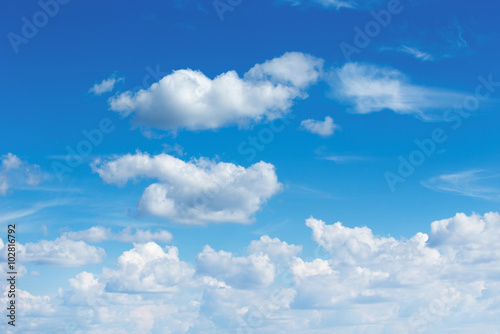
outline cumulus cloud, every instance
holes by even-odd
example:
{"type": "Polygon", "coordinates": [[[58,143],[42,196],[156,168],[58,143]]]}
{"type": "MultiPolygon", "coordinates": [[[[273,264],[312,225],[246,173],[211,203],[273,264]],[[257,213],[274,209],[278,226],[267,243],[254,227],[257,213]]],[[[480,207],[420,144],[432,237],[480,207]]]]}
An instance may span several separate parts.
{"type": "MultiPolygon", "coordinates": [[[[54,240],[43,240],[33,243],[17,244],[17,256],[21,262],[30,262],[39,264],[66,267],[78,267],[89,264],[101,263],[105,255],[104,249],[92,246],[80,240],[79,241],[71,240],[65,237],[61,237],[54,240]]],[[[1,251],[3,256],[6,256],[6,246],[1,251]]]]}
{"type": "Polygon", "coordinates": [[[199,130],[215,129],[232,125],[245,126],[252,122],[256,123],[281,117],[289,112],[295,100],[307,98],[306,88],[318,80],[322,72],[323,61],[310,55],[296,52],[290,52],[261,64],[257,64],[241,77],[234,71],[225,72],[212,79],[201,72],[189,69],[178,70],[166,76],[146,89],[135,92],[127,91],[109,99],[110,109],[124,116],[132,116],[134,125],[173,131],[178,129],[199,130]]]}
{"type": "Polygon", "coordinates": [[[9,188],[20,185],[26,185],[33,186],[38,185],[41,181],[41,173],[39,165],[33,165],[21,160],[15,155],[11,153],[8,153],[0,157],[0,195],[6,195],[9,188]]]}
{"type": "Polygon", "coordinates": [[[137,206],[138,213],[142,215],[149,215],[167,218],[186,224],[197,224],[213,222],[225,222],[246,223],[251,222],[253,216],[266,202],[269,198],[281,190],[281,184],[277,181],[274,165],[263,162],[259,162],[247,168],[229,163],[212,161],[205,158],[196,159],[186,162],[166,154],[161,154],[154,156],[144,153],[137,153],[134,155],[128,154],[105,162],[97,161],[93,164],[93,170],[107,183],[123,186],[127,181],[136,179],[141,177],[158,179],[160,183],[153,183],[146,188],[137,206]]]}
{"type": "Polygon", "coordinates": [[[164,249],[154,242],[149,242],[145,244],[136,244],[132,250],[124,252],[118,259],[118,264],[115,270],[105,269],[103,272],[103,277],[107,282],[106,287],[112,291],[126,291],[130,292],[137,291],[157,292],[162,291],[167,291],[192,277],[194,271],[192,267],[188,264],[179,260],[177,247],[172,246],[168,246],[164,249]]]}
{"type": "Polygon", "coordinates": [[[410,114],[425,120],[435,120],[442,119],[443,110],[448,109],[464,100],[466,95],[448,90],[415,85],[410,83],[408,78],[402,73],[395,69],[359,63],[347,63],[342,67],[330,76],[329,82],[332,88],[332,96],[341,102],[352,105],[352,113],[366,114],[387,109],[399,114],[410,114]]]}
{"type": "Polygon", "coordinates": [[[117,83],[124,80],[122,77],[118,78],[114,75],[113,75],[107,79],[105,79],[100,83],[95,83],[88,91],[96,95],[101,95],[108,92],[111,92],[114,88],[117,83]]]}
{"type": "Polygon", "coordinates": [[[303,120],[301,123],[301,127],[307,131],[324,137],[332,135],[334,131],[340,129],[340,126],[334,123],[334,121],[330,116],[326,116],[324,121],[315,120],[311,119],[303,120]]]}
{"type": "Polygon", "coordinates": [[[86,230],[74,232],[66,232],[62,233],[62,236],[73,240],[80,240],[91,243],[97,243],[105,241],[114,241],[134,243],[159,242],[168,243],[172,241],[172,235],[169,231],[162,230],[154,232],[147,230],[136,229],[133,233],[131,227],[128,227],[117,233],[112,232],[110,228],[106,228],[101,226],[94,226],[86,230]]]}
{"type": "Polygon", "coordinates": [[[478,264],[493,263],[500,260],[500,246],[497,241],[500,236],[500,215],[496,212],[490,212],[482,216],[475,214],[468,216],[463,213],[459,213],[451,218],[436,221],[431,224],[431,234],[429,242],[431,246],[439,249],[449,258],[458,262],[478,264]]]}

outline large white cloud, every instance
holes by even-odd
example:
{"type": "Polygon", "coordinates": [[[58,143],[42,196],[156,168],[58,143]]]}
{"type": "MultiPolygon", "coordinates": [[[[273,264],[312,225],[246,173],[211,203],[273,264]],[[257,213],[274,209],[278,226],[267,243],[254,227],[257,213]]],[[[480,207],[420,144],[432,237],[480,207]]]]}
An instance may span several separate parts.
{"type": "Polygon", "coordinates": [[[144,177],[158,179],[160,183],[154,183],[147,187],[139,201],[137,209],[140,214],[158,216],[189,224],[198,224],[210,222],[226,222],[247,223],[251,221],[252,217],[265,203],[272,196],[281,190],[281,184],[277,181],[274,165],[263,162],[259,162],[247,168],[229,163],[215,162],[204,158],[196,159],[186,162],[166,154],[151,156],[145,153],[137,153],[133,155],[129,154],[103,162],[98,161],[94,163],[93,168],[105,182],[118,185],[123,185],[129,180],[144,177]]]}
{"type": "Polygon", "coordinates": [[[373,65],[356,63],[347,63],[335,71],[330,77],[329,82],[332,88],[332,95],[340,101],[352,105],[352,111],[356,113],[365,114],[388,109],[400,114],[411,114],[426,120],[441,119],[445,109],[449,109],[464,101],[465,95],[460,93],[439,88],[428,87],[411,84],[406,76],[398,70],[386,67],[381,67],[373,65]]]}
{"type": "Polygon", "coordinates": [[[252,122],[259,122],[265,119],[273,119],[288,113],[295,99],[306,97],[306,88],[317,81],[321,75],[323,62],[322,60],[306,54],[291,51],[279,57],[254,66],[241,79],[235,71],[223,73],[213,79],[207,77],[202,72],[189,69],[178,70],[166,76],[146,89],[135,92],[127,91],[109,99],[110,108],[124,116],[133,116],[133,123],[137,125],[172,131],[179,129],[199,130],[214,129],[232,125],[245,126],[252,122]]]}

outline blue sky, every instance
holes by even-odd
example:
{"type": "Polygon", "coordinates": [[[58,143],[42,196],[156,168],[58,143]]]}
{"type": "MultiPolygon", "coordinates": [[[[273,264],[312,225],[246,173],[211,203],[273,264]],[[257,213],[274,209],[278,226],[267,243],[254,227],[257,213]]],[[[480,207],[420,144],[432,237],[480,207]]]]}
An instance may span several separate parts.
{"type": "MultiPolygon", "coordinates": [[[[456,2],[331,0],[85,2],[43,1],[21,3],[1,3],[2,102],[0,200],[3,247],[8,224],[16,223],[21,269],[19,332],[164,333],[230,333],[242,328],[260,333],[385,332],[418,331],[411,325],[442,291],[453,291],[453,302],[444,302],[447,311],[425,318],[425,331],[444,333],[459,325],[463,333],[497,330],[494,319],[499,313],[498,246],[491,240],[500,235],[499,117],[498,4],[492,1],[478,4],[456,2]],[[278,289],[282,298],[257,324],[249,324],[248,317],[273,289],[278,289]],[[280,274],[290,272],[294,282],[279,282],[280,274]],[[445,283],[452,277],[458,278],[451,289],[445,283]],[[477,310],[464,320],[463,314],[472,309],[477,310]],[[120,318],[131,319],[121,328],[120,318]],[[352,310],[350,317],[338,309],[352,310]],[[475,275],[465,274],[473,266],[475,275]],[[416,267],[425,274],[412,273],[416,267]]],[[[3,322],[0,328],[13,330],[3,322]]]]}

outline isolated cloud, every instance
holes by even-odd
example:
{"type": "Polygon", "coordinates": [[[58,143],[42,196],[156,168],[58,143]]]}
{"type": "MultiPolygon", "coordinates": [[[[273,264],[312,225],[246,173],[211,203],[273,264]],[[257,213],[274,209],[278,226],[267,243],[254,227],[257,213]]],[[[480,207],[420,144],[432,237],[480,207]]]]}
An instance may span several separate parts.
{"type": "Polygon", "coordinates": [[[116,84],[117,83],[124,80],[122,77],[118,78],[114,75],[113,75],[107,79],[104,80],[100,83],[95,83],[88,91],[96,95],[101,95],[108,92],[111,92],[114,88],[116,84]]]}
{"type": "Polygon", "coordinates": [[[134,243],[158,242],[167,243],[171,242],[173,237],[170,232],[163,230],[153,232],[146,230],[136,229],[132,234],[132,228],[128,227],[117,233],[113,233],[110,228],[106,228],[101,226],[94,226],[86,230],[74,232],[66,232],[62,233],[62,236],[74,240],[80,240],[91,243],[97,243],[105,241],[116,241],[134,243]]]}
{"type": "MultiPolygon", "coordinates": [[[[17,255],[20,261],[24,263],[30,262],[43,265],[48,265],[64,267],[78,267],[89,264],[101,263],[106,255],[104,249],[89,245],[83,241],[76,241],[63,237],[52,240],[43,240],[33,243],[28,243],[24,244],[17,243],[17,255]]],[[[0,250],[5,258],[6,255],[6,247],[0,250]]]]}
{"type": "Polygon", "coordinates": [[[444,174],[422,182],[423,185],[428,188],[433,190],[453,193],[465,196],[487,199],[487,200],[498,201],[500,200],[500,175],[481,170],[469,170],[450,174],[444,174]]]}
{"type": "Polygon", "coordinates": [[[41,174],[40,167],[37,165],[28,164],[27,162],[22,161],[15,155],[11,153],[8,153],[0,157],[0,195],[6,195],[9,188],[14,186],[25,185],[35,186],[41,182],[41,174]]]}
{"type": "Polygon", "coordinates": [[[274,166],[268,163],[260,162],[246,168],[229,163],[211,161],[205,158],[196,159],[186,162],[166,154],[151,156],[146,153],[138,153],[134,155],[128,154],[105,162],[97,161],[93,164],[93,169],[107,183],[123,186],[127,181],[143,177],[157,179],[160,183],[154,183],[147,187],[139,201],[137,208],[138,214],[157,216],[172,219],[179,222],[189,224],[198,224],[212,222],[225,222],[246,223],[251,222],[253,216],[266,202],[269,198],[281,190],[281,185],[277,179],[274,166]]]}
{"type": "Polygon", "coordinates": [[[460,103],[466,98],[463,94],[443,89],[420,86],[411,84],[406,76],[397,70],[385,67],[355,63],[346,63],[343,67],[338,69],[331,77],[329,81],[332,88],[332,96],[342,102],[352,105],[352,112],[362,114],[371,113],[388,109],[400,114],[412,114],[424,120],[431,120],[442,119],[443,110],[451,108],[455,104],[460,103]]]}
{"type": "Polygon", "coordinates": [[[340,129],[340,126],[334,123],[334,121],[330,116],[326,116],[324,121],[320,121],[311,119],[303,120],[301,123],[301,127],[307,131],[324,137],[332,135],[334,131],[340,129]]]}
{"type": "Polygon", "coordinates": [[[223,73],[213,79],[207,77],[202,72],[189,69],[178,70],[166,76],[146,89],[135,92],[128,91],[109,99],[110,109],[124,116],[132,116],[134,125],[174,131],[178,129],[199,130],[215,129],[233,125],[244,126],[250,123],[280,117],[289,112],[295,99],[308,97],[305,90],[319,79],[322,69],[323,61],[310,55],[296,52],[291,52],[261,64],[257,64],[241,78],[233,71],[223,73]]]}

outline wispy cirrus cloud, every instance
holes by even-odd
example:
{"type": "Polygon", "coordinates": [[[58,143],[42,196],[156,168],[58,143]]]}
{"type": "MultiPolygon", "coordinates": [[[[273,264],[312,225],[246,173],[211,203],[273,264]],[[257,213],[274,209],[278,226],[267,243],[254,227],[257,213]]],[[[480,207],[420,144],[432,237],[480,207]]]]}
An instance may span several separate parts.
{"type": "Polygon", "coordinates": [[[321,158],[321,159],[325,160],[332,161],[339,164],[351,163],[365,161],[370,159],[369,157],[357,155],[337,155],[331,154],[333,155],[327,155],[321,158]]]}
{"type": "Polygon", "coordinates": [[[39,166],[34,164],[30,164],[11,153],[8,153],[0,157],[0,195],[6,195],[8,190],[13,187],[28,185],[29,186],[37,186],[42,180],[42,174],[39,166]]]}
{"type": "Polygon", "coordinates": [[[462,93],[446,89],[423,86],[412,84],[407,76],[395,69],[368,64],[354,63],[348,63],[333,72],[330,76],[329,83],[332,89],[332,97],[343,103],[350,105],[350,112],[364,114],[386,110],[390,110],[396,113],[413,115],[425,121],[440,120],[444,109],[448,108],[457,103],[462,102],[466,95],[462,93]]]}
{"type": "Polygon", "coordinates": [[[422,182],[422,185],[433,190],[453,193],[465,196],[481,198],[494,201],[500,201],[500,174],[493,173],[483,170],[469,170],[450,174],[444,174],[422,182]]]}
{"type": "Polygon", "coordinates": [[[106,228],[102,226],[94,226],[86,230],[80,231],[63,232],[62,237],[74,240],[81,240],[90,243],[97,243],[107,241],[114,241],[134,243],[139,243],[154,242],[167,243],[171,242],[173,237],[170,232],[163,230],[152,232],[149,230],[135,229],[135,232],[130,226],[117,233],[112,232],[111,228],[106,228]]]}
{"type": "Polygon", "coordinates": [[[304,5],[315,5],[323,7],[327,9],[333,9],[338,10],[344,8],[352,9],[357,10],[367,10],[377,6],[383,2],[380,0],[276,0],[283,3],[288,3],[293,6],[304,5]]]}
{"type": "Polygon", "coordinates": [[[409,54],[418,60],[423,61],[431,61],[435,60],[435,57],[431,54],[427,52],[422,51],[416,47],[412,47],[407,45],[402,45],[398,47],[383,47],[378,50],[383,51],[392,51],[409,54]]]}

